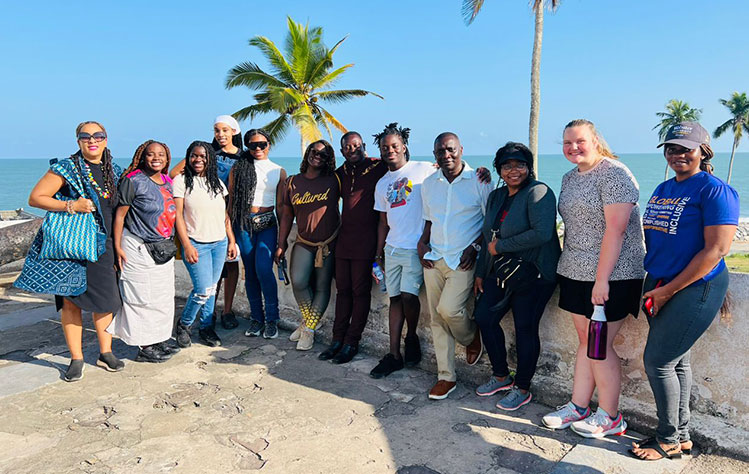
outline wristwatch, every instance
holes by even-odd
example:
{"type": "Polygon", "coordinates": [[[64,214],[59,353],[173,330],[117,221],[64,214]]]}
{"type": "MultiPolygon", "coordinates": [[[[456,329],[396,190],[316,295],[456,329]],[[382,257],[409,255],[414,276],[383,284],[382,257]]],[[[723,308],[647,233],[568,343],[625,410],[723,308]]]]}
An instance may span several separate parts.
{"type": "Polygon", "coordinates": [[[477,251],[475,252],[480,252],[481,248],[481,245],[475,242],[474,242],[470,245],[477,251]]]}

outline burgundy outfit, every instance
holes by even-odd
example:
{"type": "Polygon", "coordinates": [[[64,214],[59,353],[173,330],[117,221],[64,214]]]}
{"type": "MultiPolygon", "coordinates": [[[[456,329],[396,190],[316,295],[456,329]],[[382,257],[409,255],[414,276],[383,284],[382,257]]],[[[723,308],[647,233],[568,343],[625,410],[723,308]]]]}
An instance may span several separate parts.
{"type": "Polygon", "coordinates": [[[371,301],[372,269],[376,250],[379,213],[374,210],[374,192],[376,184],[388,170],[386,163],[378,159],[365,158],[354,164],[346,162],[336,170],[341,182],[341,193],[343,201],[342,214],[342,222],[337,241],[335,254],[337,295],[333,331],[333,340],[357,347],[367,321],[371,301]]]}

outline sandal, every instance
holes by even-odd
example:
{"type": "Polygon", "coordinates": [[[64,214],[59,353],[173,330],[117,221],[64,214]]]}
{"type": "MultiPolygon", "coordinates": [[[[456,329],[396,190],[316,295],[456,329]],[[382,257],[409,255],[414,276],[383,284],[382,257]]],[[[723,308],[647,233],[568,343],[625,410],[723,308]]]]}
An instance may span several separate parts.
{"type": "Polygon", "coordinates": [[[682,452],[680,446],[673,449],[679,449],[679,451],[670,453],[664,450],[654,436],[634,443],[639,449],[652,449],[662,456],[655,459],[647,459],[635,453],[633,449],[628,450],[631,455],[641,460],[654,461],[666,458],[669,459],[680,459],[682,456],[682,452]]]}
{"type": "Polygon", "coordinates": [[[690,439],[685,441],[680,441],[680,445],[682,454],[687,455],[692,455],[693,443],[690,439]]]}

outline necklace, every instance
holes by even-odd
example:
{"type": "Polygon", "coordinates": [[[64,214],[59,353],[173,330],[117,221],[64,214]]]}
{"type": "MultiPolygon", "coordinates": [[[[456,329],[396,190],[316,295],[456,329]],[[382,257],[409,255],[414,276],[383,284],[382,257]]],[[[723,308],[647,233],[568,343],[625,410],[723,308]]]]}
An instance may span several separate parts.
{"type": "Polygon", "coordinates": [[[84,159],[83,161],[84,165],[86,174],[90,182],[96,191],[99,196],[107,200],[110,196],[110,192],[106,184],[106,180],[104,183],[104,189],[101,188],[94,178],[90,166],[84,159]]]}

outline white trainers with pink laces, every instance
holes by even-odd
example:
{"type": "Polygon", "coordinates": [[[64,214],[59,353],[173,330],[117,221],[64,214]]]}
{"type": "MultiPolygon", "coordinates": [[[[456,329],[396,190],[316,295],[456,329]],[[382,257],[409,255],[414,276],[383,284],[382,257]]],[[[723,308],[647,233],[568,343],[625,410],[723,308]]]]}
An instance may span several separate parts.
{"type": "Polygon", "coordinates": [[[588,438],[601,438],[608,435],[623,435],[626,431],[627,425],[623,418],[621,411],[613,421],[606,411],[599,407],[595,414],[583,420],[578,421],[571,423],[571,429],[579,435],[588,438]]]}

